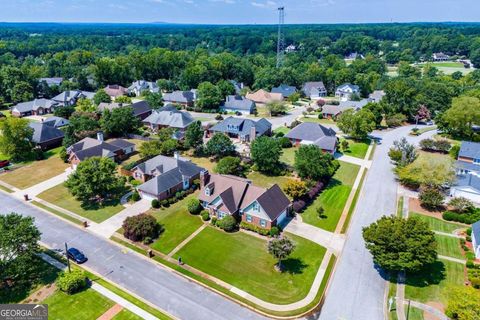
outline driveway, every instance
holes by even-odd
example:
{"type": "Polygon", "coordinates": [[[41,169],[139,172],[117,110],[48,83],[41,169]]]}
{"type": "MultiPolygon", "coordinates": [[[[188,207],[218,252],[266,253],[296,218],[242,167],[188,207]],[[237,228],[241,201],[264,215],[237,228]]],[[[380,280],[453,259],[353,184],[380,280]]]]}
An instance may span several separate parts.
{"type": "Polygon", "coordinates": [[[34,217],[35,222],[42,234],[42,242],[52,248],[62,250],[65,242],[84,251],[89,259],[85,265],[105,278],[130,291],[156,306],[181,319],[210,320],[223,320],[227,318],[232,320],[255,319],[265,319],[264,317],[201,286],[175,274],[169,270],[151,262],[147,258],[134,253],[90,232],[78,228],[0,191],[0,202],[2,206],[2,213],[15,212],[34,217]]]}

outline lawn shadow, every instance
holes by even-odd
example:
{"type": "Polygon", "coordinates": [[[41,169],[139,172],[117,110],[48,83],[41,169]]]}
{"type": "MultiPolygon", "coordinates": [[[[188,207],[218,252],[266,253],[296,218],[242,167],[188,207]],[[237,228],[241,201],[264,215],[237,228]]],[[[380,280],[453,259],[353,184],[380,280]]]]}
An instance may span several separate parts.
{"type": "Polygon", "coordinates": [[[99,210],[103,208],[109,207],[113,207],[119,205],[121,199],[112,199],[110,200],[102,202],[104,203],[94,202],[82,202],[81,204],[81,208],[87,211],[94,211],[99,210]]]}
{"type": "Polygon", "coordinates": [[[327,185],[323,191],[333,188],[337,186],[340,186],[344,184],[339,180],[335,178],[331,178],[327,185]]]}
{"type": "Polygon", "coordinates": [[[446,269],[444,263],[438,260],[432,264],[426,266],[421,270],[417,272],[413,273],[408,273],[406,279],[406,284],[415,287],[426,287],[432,285],[436,285],[446,278],[446,269]]]}
{"type": "Polygon", "coordinates": [[[308,267],[308,265],[304,263],[301,259],[295,258],[289,258],[283,261],[282,262],[282,268],[284,272],[287,272],[291,274],[302,274],[304,270],[304,269],[308,267]]]}

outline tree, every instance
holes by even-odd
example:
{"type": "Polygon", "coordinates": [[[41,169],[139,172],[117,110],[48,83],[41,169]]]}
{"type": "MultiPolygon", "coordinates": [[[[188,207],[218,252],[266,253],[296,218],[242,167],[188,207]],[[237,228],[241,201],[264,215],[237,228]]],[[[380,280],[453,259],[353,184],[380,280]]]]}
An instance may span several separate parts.
{"type": "Polygon", "coordinates": [[[294,161],[294,167],[300,177],[304,179],[311,179],[316,181],[330,178],[339,167],[339,163],[331,154],[325,153],[318,147],[314,145],[303,145],[295,152],[294,161]]]}
{"type": "Polygon", "coordinates": [[[305,182],[295,179],[289,179],[285,185],[284,188],[284,192],[285,190],[286,194],[293,198],[295,200],[302,198],[308,191],[308,189],[305,182]]]}
{"type": "Polygon", "coordinates": [[[218,157],[218,158],[234,154],[235,152],[235,147],[229,137],[222,133],[215,133],[211,139],[207,142],[205,150],[207,154],[218,157]]]}
{"type": "Polygon", "coordinates": [[[275,116],[282,115],[286,113],[288,109],[287,105],[283,102],[269,102],[268,104],[267,102],[266,108],[268,112],[269,115],[274,117],[275,116]]]}
{"type": "Polygon", "coordinates": [[[104,133],[109,136],[120,137],[136,131],[141,125],[140,120],[134,115],[134,111],[132,107],[122,107],[120,108],[116,108],[111,111],[107,109],[104,111],[102,117],[100,121],[100,126],[104,133]]]}
{"type": "Polygon", "coordinates": [[[474,125],[480,125],[480,99],[473,97],[464,96],[453,99],[451,108],[446,111],[439,119],[437,122],[439,129],[443,130],[455,137],[471,140],[476,132],[472,129],[474,125]]]}
{"type": "Polygon", "coordinates": [[[108,158],[96,157],[91,157],[79,163],[76,170],[69,176],[65,184],[69,191],[74,196],[80,201],[87,205],[91,205],[99,203],[103,204],[108,201],[117,200],[125,190],[125,178],[116,176],[117,170],[117,166],[114,161],[108,158]]]}
{"type": "Polygon", "coordinates": [[[286,237],[281,238],[275,238],[270,240],[268,244],[268,251],[274,258],[278,260],[277,266],[278,270],[283,271],[282,261],[292,254],[295,249],[295,245],[290,239],[286,237]]]}
{"type": "Polygon", "coordinates": [[[34,92],[33,88],[28,82],[24,81],[19,81],[14,84],[13,88],[11,88],[11,96],[12,102],[16,103],[21,102],[32,100],[34,98],[33,93],[34,92]]]}
{"type": "Polygon", "coordinates": [[[296,92],[292,94],[286,99],[291,103],[292,103],[292,104],[297,102],[301,98],[301,94],[298,92],[296,92]]]}
{"type": "Polygon", "coordinates": [[[225,80],[220,80],[217,84],[218,90],[219,90],[222,97],[224,98],[228,96],[229,95],[234,95],[235,93],[235,88],[233,84],[229,81],[225,80]]]}
{"type": "Polygon", "coordinates": [[[428,209],[429,210],[435,210],[441,207],[445,198],[443,194],[439,189],[431,187],[425,187],[420,190],[419,196],[419,200],[422,206],[428,209]]]}
{"type": "Polygon", "coordinates": [[[469,199],[462,197],[454,197],[456,198],[452,198],[448,204],[448,205],[452,207],[454,211],[461,213],[464,213],[469,211],[474,207],[473,203],[469,199]]]}
{"type": "Polygon", "coordinates": [[[0,152],[10,158],[11,160],[16,161],[25,160],[31,157],[33,145],[32,141],[33,133],[33,129],[30,128],[28,120],[19,118],[9,117],[0,122],[0,132],[2,133],[0,136],[0,152]]]}
{"type": "Polygon", "coordinates": [[[64,129],[65,137],[64,135],[63,145],[67,147],[81,140],[86,137],[93,136],[97,132],[100,127],[99,126],[98,116],[93,113],[88,113],[76,112],[71,116],[69,120],[69,125],[64,129]]]}
{"type": "Polygon", "coordinates": [[[159,235],[161,228],[156,219],[152,216],[148,214],[144,213],[135,216],[127,217],[124,221],[122,225],[123,231],[124,229],[123,235],[128,239],[134,241],[143,241],[148,238],[151,240],[156,239],[159,235]]]}
{"type": "Polygon", "coordinates": [[[158,155],[172,156],[178,147],[178,142],[171,138],[164,140],[156,140],[146,141],[141,144],[139,149],[140,155],[144,158],[152,158],[158,155]]]}
{"type": "Polygon", "coordinates": [[[111,97],[106,93],[104,89],[99,89],[95,94],[93,98],[94,104],[98,106],[101,103],[111,103],[111,97]]]}
{"type": "Polygon", "coordinates": [[[436,249],[437,245],[434,233],[430,230],[428,224],[415,217],[404,219],[400,217],[390,216],[383,216],[382,218],[363,229],[363,237],[366,243],[367,248],[373,256],[374,262],[384,269],[390,271],[399,271],[404,270],[408,272],[415,272],[436,261],[437,255],[436,249]]]}
{"type": "Polygon", "coordinates": [[[234,231],[235,230],[237,226],[237,222],[235,218],[233,216],[229,215],[226,216],[216,222],[217,226],[225,231],[230,232],[234,231]]]}
{"type": "Polygon", "coordinates": [[[214,169],[216,173],[230,175],[237,175],[237,176],[242,174],[243,168],[241,164],[241,159],[238,157],[228,156],[223,158],[219,161],[214,169]]]}
{"type": "Polygon", "coordinates": [[[209,82],[202,82],[198,87],[197,93],[198,97],[196,103],[197,107],[203,110],[218,110],[224,98],[224,97],[218,87],[209,82]]]}
{"type": "Polygon", "coordinates": [[[376,128],[376,124],[375,117],[372,112],[366,109],[362,109],[356,112],[352,108],[342,113],[337,119],[337,124],[340,129],[346,134],[350,136],[355,139],[361,140],[366,139],[371,132],[376,128]]]}
{"type": "Polygon", "coordinates": [[[455,173],[452,159],[445,157],[440,157],[428,154],[424,154],[413,162],[404,167],[397,168],[397,172],[400,182],[405,185],[412,188],[417,188],[421,186],[436,188],[440,188],[453,182],[455,177],[455,173]]]}
{"type": "Polygon", "coordinates": [[[425,105],[421,105],[417,112],[416,118],[419,120],[429,120],[431,117],[430,111],[428,109],[425,105]]]}
{"type": "Polygon", "coordinates": [[[402,139],[394,141],[393,146],[389,151],[389,155],[391,160],[395,162],[396,166],[403,167],[411,163],[416,159],[418,155],[414,145],[409,143],[406,138],[402,138],[402,139]]]}
{"type": "Polygon", "coordinates": [[[62,117],[66,119],[69,119],[75,111],[75,107],[73,106],[63,106],[65,107],[55,108],[54,113],[54,115],[58,117],[62,117]]]}
{"type": "Polygon", "coordinates": [[[280,167],[280,157],[283,151],[278,140],[270,137],[265,136],[261,136],[253,141],[251,144],[251,159],[255,164],[258,170],[264,172],[273,173],[277,171],[280,167]]]}
{"type": "Polygon", "coordinates": [[[188,148],[193,149],[191,148],[196,149],[200,147],[203,143],[203,140],[204,132],[202,128],[202,125],[200,121],[195,121],[195,122],[188,126],[188,127],[185,133],[185,146],[188,148]]]}
{"type": "Polygon", "coordinates": [[[56,282],[57,287],[62,291],[68,294],[72,294],[76,293],[80,291],[87,286],[87,279],[85,273],[81,270],[75,269],[70,272],[62,272],[57,279],[56,282]]]}
{"type": "Polygon", "coordinates": [[[465,286],[457,286],[449,289],[448,294],[448,304],[446,310],[446,315],[454,320],[475,320],[480,319],[480,291],[473,288],[469,286],[465,286]]]}
{"type": "MultiPolygon", "coordinates": [[[[83,98],[82,98],[77,101],[76,106],[79,111],[86,112],[95,112],[96,110],[96,109],[91,100],[83,98]]],[[[60,109],[62,109],[61,107],[60,109]]]]}
{"type": "Polygon", "coordinates": [[[40,251],[39,243],[41,234],[34,224],[34,218],[30,217],[25,217],[16,213],[10,213],[5,215],[0,215],[0,247],[0,285],[4,288],[8,286],[3,282],[10,281],[16,285],[28,284],[29,280],[33,275],[32,270],[36,256],[40,251]]]}
{"type": "Polygon", "coordinates": [[[369,103],[362,108],[368,110],[369,110],[374,116],[376,126],[379,127],[381,124],[383,120],[384,116],[384,107],[382,103],[369,102],[369,103]]]}
{"type": "Polygon", "coordinates": [[[201,204],[199,200],[198,199],[194,197],[194,198],[189,199],[187,203],[187,210],[188,210],[190,214],[196,215],[200,213],[200,212],[203,209],[201,204]]]}
{"type": "Polygon", "coordinates": [[[349,142],[345,139],[341,141],[341,147],[343,152],[346,152],[348,150],[349,146],[349,142]]]}
{"type": "Polygon", "coordinates": [[[115,102],[118,103],[124,104],[127,105],[132,103],[132,98],[128,96],[119,96],[115,98],[115,102]]]}
{"type": "Polygon", "coordinates": [[[163,100],[162,94],[160,92],[156,93],[153,93],[149,91],[144,91],[143,95],[145,100],[152,109],[158,109],[162,107],[164,105],[163,100]]]}

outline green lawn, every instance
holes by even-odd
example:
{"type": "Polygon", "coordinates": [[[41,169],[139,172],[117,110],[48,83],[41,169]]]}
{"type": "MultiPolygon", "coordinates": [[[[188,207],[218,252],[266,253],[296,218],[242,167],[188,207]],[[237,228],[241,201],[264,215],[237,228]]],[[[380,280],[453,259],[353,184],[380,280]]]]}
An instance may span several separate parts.
{"type": "Polygon", "coordinates": [[[334,231],[342,213],[356,177],[360,168],[359,166],[352,164],[340,161],[341,165],[340,167],[332,178],[328,186],[306,210],[302,214],[303,221],[310,224],[329,231],[334,231]],[[324,208],[326,218],[318,218],[317,209],[320,206],[324,208]]]}
{"type": "Polygon", "coordinates": [[[158,221],[163,226],[164,230],[158,239],[151,245],[153,249],[157,250],[167,255],[171,251],[194,232],[203,224],[200,218],[192,215],[187,211],[186,206],[189,199],[196,197],[196,194],[193,194],[167,208],[149,211],[158,221]]]}
{"type": "Polygon", "coordinates": [[[176,257],[181,256],[185,263],[222,280],[263,300],[274,303],[285,304],[297,301],[305,297],[309,290],[325,253],[326,249],[308,240],[288,234],[289,238],[295,242],[296,248],[292,255],[284,263],[285,271],[281,273],[277,272],[274,267],[276,261],[267,251],[267,241],[241,232],[229,234],[208,226],[177,253],[176,257]]]}
{"type": "Polygon", "coordinates": [[[322,124],[334,124],[336,123],[332,120],[328,119],[321,119],[308,117],[303,117],[299,119],[301,120],[299,121],[304,122],[312,122],[322,124]]]}
{"type": "Polygon", "coordinates": [[[286,148],[282,149],[283,151],[283,153],[281,157],[280,156],[280,161],[290,166],[292,166],[294,165],[294,161],[295,151],[299,149],[298,148],[292,147],[290,148],[286,148]]]}
{"type": "Polygon", "coordinates": [[[430,228],[434,231],[437,231],[447,233],[451,233],[455,230],[463,228],[467,228],[465,226],[458,224],[450,222],[448,222],[432,217],[413,212],[411,212],[409,216],[413,216],[417,217],[423,221],[428,223],[430,228]]]}
{"type": "Polygon", "coordinates": [[[115,303],[92,289],[88,289],[72,295],[69,295],[59,290],[42,302],[48,305],[49,309],[49,319],[55,320],[80,319],[90,320],[91,319],[96,319],[112,307],[115,303]]]}
{"type": "Polygon", "coordinates": [[[142,320],[143,318],[133,313],[126,309],[124,309],[117,314],[117,315],[112,318],[112,320],[142,320]]]}
{"type": "Polygon", "coordinates": [[[406,279],[405,296],[406,298],[425,303],[431,301],[436,301],[446,304],[449,287],[453,285],[463,285],[465,280],[464,269],[464,265],[440,259],[430,267],[426,268],[424,271],[413,274],[408,274],[406,279]]]}
{"type": "Polygon", "coordinates": [[[193,157],[181,155],[184,157],[188,159],[193,163],[201,167],[206,169],[211,173],[213,173],[216,165],[216,162],[214,162],[208,158],[206,157],[193,157]]]}
{"type": "MultiPolygon", "coordinates": [[[[414,307],[411,306],[410,308],[408,320],[424,320],[423,313],[423,311],[414,307]]],[[[405,307],[405,315],[407,315],[408,306],[406,304],[405,307]]]]}
{"type": "Polygon", "coordinates": [[[346,155],[362,159],[364,159],[368,150],[368,148],[370,144],[370,140],[368,139],[364,141],[358,141],[350,139],[343,139],[342,137],[341,141],[343,140],[347,140],[349,144],[348,148],[344,152],[342,149],[342,152],[346,155]]]}
{"type": "Polygon", "coordinates": [[[265,188],[269,188],[275,184],[278,184],[283,190],[283,188],[287,182],[291,178],[287,176],[269,176],[259,172],[252,172],[247,175],[247,179],[250,179],[254,185],[265,188]]]}
{"type": "Polygon", "coordinates": [[[281,127],[280,127],[274,130],[274,133],[280,133],[280,132],[284,134],[288,134],[286,133],[290,132],[291,129],[287,127],[283,126],[281,127]]]}
{"type": "Polygon", "coordinates": [[[424,64],[426,65],[431,65],[435,67],[452,68],[459,68],[464,69],[464,64],[459,62],[435,62],[431,63],[424,64]]]}
{"type": "Polygon", "coordinates": [[[459,239],[447,236],[441,235],[436,234],[435,237],[437,241],[437,251],[439,255],[441,255],[460,259],[464,259],[464,257],[461,250],[460,245],[459,239]]]}
{"type": "Polygon", "coordinates": [[[72,196],[64,185],[65,184],[61,184],[49,189],[38,195],[38,199],[39,198],[60,207],[70,211],[93,221],[99,223],[109,218],[123,210],[124,208],[122,205],[118,204],[103,207],[95,209],[84,208],[81,203],[72,196]]]}

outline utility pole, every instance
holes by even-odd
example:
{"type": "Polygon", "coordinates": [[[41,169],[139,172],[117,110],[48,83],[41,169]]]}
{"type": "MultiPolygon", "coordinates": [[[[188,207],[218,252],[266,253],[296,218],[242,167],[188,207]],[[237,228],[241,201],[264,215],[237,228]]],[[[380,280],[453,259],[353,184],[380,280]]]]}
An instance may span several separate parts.
{"type": "Polygon", "coordinates": [[[71,273],[70,260],[69,261],[68,251],[68,247],[66,241],[65,243],[65,252],[67,260],[67,264],[69,272],[70,273],[71,273]]]}
{"type": "Polygon", "coordinates": [[[282,66],[285,52],[285,41],[283,31],[284,22],[285,16],[284,7],[280,7],[278,8],[279,14],[278,33],[277,40],[277,56],[276,67],[278,68],[282,66]]]}

